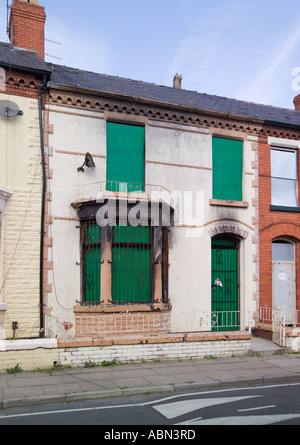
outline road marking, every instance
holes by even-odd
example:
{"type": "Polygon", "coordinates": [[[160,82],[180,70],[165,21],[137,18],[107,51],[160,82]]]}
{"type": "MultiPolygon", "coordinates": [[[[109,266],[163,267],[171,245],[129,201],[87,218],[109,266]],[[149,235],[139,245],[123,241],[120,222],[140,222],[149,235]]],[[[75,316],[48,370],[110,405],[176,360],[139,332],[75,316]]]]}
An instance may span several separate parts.
{"type": "Polygon", "coordinates": [[[222,389],[207,391],[203,391],[195,393],[189,393],[170,396],[152,401],[135,404],[127,404],[111,406],[105,406],[88,408],[84,408],[64,410],[27,413],[12,415],[0,416],[0,420],[5,419],[20,417],[25,417],[47,415],[51,415],[56,414],[98,410],[138,407],[149,406],[164,402],[171,400],[178,399],[186,397],[190,397],[203,396],[210,394],[223,393],[230,392],[260,390],[274,388],[278,388],[294,386],[300,386],[300,383],[289,383],[285,384],[280,384],[272,385],[236,388],[222,389]]]}
{"type": "Polygon", "coordinates": [[[261,410],[274,408],[278,407],[275,405],[269,405],[271,406],[255,407],[256,408],[242,409],[238,410],[238,412],[245,412],[252,411],[261,410]]]}
{"type": "Polygon", "coordinates": [[[190,413],[194,411],[213,406],[218,405],[232,403],[244,400],[256,398],[263,397],[259,395],[249,396],[217,398],[189,400],[171,403],[157,406],[153,406],[154,409],[169,419],[173,419],[180,416],[190,413]]]}
{"type": "Polygon", "coordinates": [[[248,416],[232,417],[228,417],[209,419],[195,419],[185,422],[177,424],[179,426],[194,426],[198,425],[211,426],[231,426],[229,425],[237,426],[242,425],[240,426],[253,425],[257,426],[264,425],[268,425],[284,421],[293,419],[300,418],[300,414],[292,414],[290,415],[278,415],[256,416],[248,416]]]}

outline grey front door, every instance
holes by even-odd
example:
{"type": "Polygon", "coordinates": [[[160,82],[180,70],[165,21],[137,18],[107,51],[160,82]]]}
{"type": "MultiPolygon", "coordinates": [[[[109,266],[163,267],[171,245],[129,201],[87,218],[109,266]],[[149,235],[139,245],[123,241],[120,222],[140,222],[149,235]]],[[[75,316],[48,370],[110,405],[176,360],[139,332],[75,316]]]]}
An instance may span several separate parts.
{"type": "Polygon", "coordinates": [[[285,310],[286,322],[288,324],[292,323],[295,315],[296,305],[295,266],[295,249],[294,244],[285,242],[275,242],[273,245],[273,305],[274,308],[279,307],[285,310]]]}

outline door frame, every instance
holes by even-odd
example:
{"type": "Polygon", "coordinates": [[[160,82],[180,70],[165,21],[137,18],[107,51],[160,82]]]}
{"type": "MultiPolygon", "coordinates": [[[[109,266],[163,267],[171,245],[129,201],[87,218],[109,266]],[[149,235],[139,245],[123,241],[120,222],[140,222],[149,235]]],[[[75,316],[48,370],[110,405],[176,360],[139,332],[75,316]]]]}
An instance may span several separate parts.
{"type": "MultiPolygon", "coordinates": [[[[272,307],[276,309],[274,290],[275,292],[274,278],[275,280],[274,268],[276,264],[282,264],[293,265],[293,274],[292,278],[293,286],[293,292],[294,294],[292,299],[293,301],[293,308],[290,309],[292,316],[292,311],[297,311],[297,284],[296,265],[297,267],[296,260],[296,243],[289,239],[283,237],[279,237],[272,240],[272,307]],[[274,260],[273,253],[273,244],[277,242],[280,243],[280,242],[292,245],[293,247],[293,261],[289,260],[274,260]]],[[[286,319],[286,323],[289,324],[289,319],[288,312],[287,310],[286,319]]],[[[280,307],[284,310],[284,305],[280,307]]]]}
{"type": "MultiPolygon", "coordinates": [[[[235,243],[235,248],[230,250],[236,250],[237,252],[237,294],[237,302],[232,304],[237,304],[237,310],[239,313],[239,320],[238,329],[232,329],[232,331],[241,330],[244,323],[241,310],[241,253],[241,249],[242,243],[240,238],[232,234],[224,233],[218,235],[211,238],[211,251],[213,250],[213,242],[217,240],[226,240],[231,241],[235,243]]],[[[211,309],[212,315],[215,311],[213,309],[213,295],[215,287],[212,281],[211,292],[211,309]]],[[[213,277],[213,257],[211,252],[211,278],[213,280],[220,277],[213,277]]],[[[222,331],[222,328],[217,330],[222,331]]],[[[224,329],[227,330],[229,329],[224,329]]]]}

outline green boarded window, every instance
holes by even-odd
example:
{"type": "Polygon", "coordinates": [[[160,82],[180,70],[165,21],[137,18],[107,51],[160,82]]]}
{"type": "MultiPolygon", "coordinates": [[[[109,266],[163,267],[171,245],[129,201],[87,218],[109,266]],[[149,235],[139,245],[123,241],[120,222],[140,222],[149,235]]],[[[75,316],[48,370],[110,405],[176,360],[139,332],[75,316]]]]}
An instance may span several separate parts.
{"type": "Polygon", "coordinates": [[[242,182],[243,156],[243,142],[234,140],[218,138],[213,138],[213,199],[236,201],[243,201],[242,182]]]}
{"type": "Polygon", "coordinates": [[[96,223],[92,222],[93,223],[85,223],[83,227],[83,255],[84,259],[83,276],[83,283],[84,301],[88,304],[95,304],[100,303],[101,285],[101,228],[96,223]]]}
{"type": "Polygon", "coordinates": [[[150,227],[144,227],[118,226],[114,228],[114,234],[112,260],[112,300],[114,304],[123,303],[142,303],[151,301],[151,231],[150,227]]]}
{"type": "Polygon", "coordinates": [[[145,127],[107,122],[107,190],[115,192],[135,192],[144,191],[145,175],[145,127]]]}

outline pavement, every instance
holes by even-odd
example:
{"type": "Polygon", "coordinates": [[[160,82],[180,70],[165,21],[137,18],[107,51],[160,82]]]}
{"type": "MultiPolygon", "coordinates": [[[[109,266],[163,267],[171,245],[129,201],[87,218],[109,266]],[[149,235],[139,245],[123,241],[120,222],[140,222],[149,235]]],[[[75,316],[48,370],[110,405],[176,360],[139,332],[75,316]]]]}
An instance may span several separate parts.
{"type": "Polygon", "coordinates": [[[289,382],[300,382],[300,354],[289,354],[271,342],[254,338],[251,345],[252,350],[249,356],[222,358],[216,358],[212,357],[203,359],[156,361],[113,366],[86,368],[58,369],[41,372],[23,372],[15,374],[0,373],[0,409],[77,401],[83,401],[145,394],[187,392],[210,388],[230,387],[289,382]]]}

